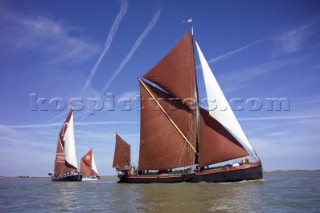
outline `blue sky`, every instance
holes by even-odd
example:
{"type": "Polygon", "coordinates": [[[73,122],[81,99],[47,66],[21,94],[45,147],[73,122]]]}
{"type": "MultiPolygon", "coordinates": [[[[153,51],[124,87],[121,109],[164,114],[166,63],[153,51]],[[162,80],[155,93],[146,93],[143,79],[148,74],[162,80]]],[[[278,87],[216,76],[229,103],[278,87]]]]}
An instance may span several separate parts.
{"type": "MultiPolygon", "coordinates": [[[[83,110],[75,112],[75,135],[78,159],[92,147],[100,175],[112,175],[116,172],[111,168],[115,141],[114,132],[119,133],[123,139],[132,144],[132,159],[136,165],[139,142],[139,112],[133,101],[128,105],[134,109],[125,112],[122,99],[137,97],[139,91],[137,78],[141,76],[163,57],[191,25],[181,23],[182,19],[193,18],[194,34],[216,77],[228,100],[236,98],[260,100],[263,105],[259,111],[253,111],[248,104],[244,106],[244,110],[235,112],[250,142],[261,158],[265,170],[284,169],[319,169],[320,135],[320,94],[320,2],[299,0],[293,1],[168,1],[132,1],[128,0],[114,1],[2,1],[0,3],[0,26],[1,30],[0,51],[0,144],[1,176],[21,175],[44,176],[53,169],[58,132],[69,110],[55,111],[54,100],[63,100],[68,106],[70,98],[81,98],[85,100],[83,110]],[[267,98],[284,98],[290,101],[290,110],[268,111],[267,98]],[[43,105],[33,103],[35,97],[48,99],[43,105]],[[104,100],[104,108],[93,115],[94,100],[98,109],[101,105],[104,100]],[[31,110],[37,106],[39,110],[31,110]]],[[[204,86],[199,86],[201,96],[204,86]]]]}

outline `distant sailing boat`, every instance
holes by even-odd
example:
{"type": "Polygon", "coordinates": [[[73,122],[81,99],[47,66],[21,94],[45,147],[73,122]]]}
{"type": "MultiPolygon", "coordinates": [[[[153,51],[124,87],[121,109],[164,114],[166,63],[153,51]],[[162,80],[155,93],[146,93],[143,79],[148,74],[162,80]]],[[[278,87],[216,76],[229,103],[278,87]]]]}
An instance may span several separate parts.
{"type": "MultiPolygon", "coordinates": [[[[122,164],[112,166],[119,171],[119,182],[134,183],[161,183],[184,182],[223,182],[262,179],[262,165],[259,158],[253,149],[239,124],[199,47],[196,41],[195,44],[200,58],[208,102],[208,110],[199,106],[198,85],[195,72],[194,45],[193,37],[188,31],[174,47],[162,60],[143,76],[147,80],[139,79],[140,85],[141,104],[140,149],[138,167],[133,173],[129,161],[122,157],[122,164]],[[242,157],[242,162],[221,166],[214,166],[213,164],[221,163],[242,157]]],[[[128,148],[124,149],[123,147],[115,150],[115,157],[128,152],[128,148]]]]}
{"type": "Polygon", "coordinates": [[[113,168],[115,168],[119,171],[129,171],[131,168],[130,146],[130,145],[123,140],[117,133],[115,133],[116,141],[114,156],[113,163],[113,168]]]}
{"type": "Polygon", "coordinates": [[[81,168],[82,178],[83,182],[85,180],[96,180],[100,179],[94,158],[93,153],[91,148],[82,158],[81,161],[80,169],[81,168]]]}
{"type": "Polygon", "coordinates": [[[52,176],[52,181],[81,181],[82,177],[81,173],[78,170],[76,152],[74,136],[73,112],[72,109],[71,109],[59,133],[54,168],[54,174],[48,173],[52,176]]]}

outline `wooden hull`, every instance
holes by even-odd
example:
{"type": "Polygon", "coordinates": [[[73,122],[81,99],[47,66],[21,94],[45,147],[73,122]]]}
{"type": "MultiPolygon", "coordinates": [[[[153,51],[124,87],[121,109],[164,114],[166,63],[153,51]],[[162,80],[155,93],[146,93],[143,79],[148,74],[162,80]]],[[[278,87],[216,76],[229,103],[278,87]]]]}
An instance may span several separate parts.
{"type": "Polygon", "coordinates": [[[67,174],[62,176],[56,177],[52,177],[52,181],[71,181],[78,182],[82,181],[82,176],[79,172],[78,174],[67,174]]]}
{"type": "Polygon", "coordinates": [[[147,174],[143,175],[139,175],[119,176],[119,183],[171,183],[190,182],[194,183],[203,182],[231,182],[249,180],[255,180],[263,178],[262,170],[262,166],[260,162],[255,163],[247,164],[235,167],[230,167],[218,169],[206,170],[199,172],[192,173],[186,174],[171,174],[149,175],[147,174]]]}

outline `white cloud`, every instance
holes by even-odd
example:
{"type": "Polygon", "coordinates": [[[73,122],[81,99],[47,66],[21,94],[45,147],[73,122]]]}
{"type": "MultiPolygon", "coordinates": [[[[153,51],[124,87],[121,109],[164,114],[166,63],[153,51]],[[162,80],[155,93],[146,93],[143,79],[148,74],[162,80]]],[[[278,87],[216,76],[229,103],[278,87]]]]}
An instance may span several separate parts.
{"type": "Polygon", "coordinates": [[[306,57],[297,57],[295,58],[287,59],[275,60],[268,62],[259,64],[246,68],[244,68],[228,72],[228,73],[221,76],[220,75],[219,81],[225,83],[225,84],[231,86],[224,90],[225,93],[229,92],[235,89],[238,89],[243,86],[248,82],[253,79],[266,74],[269,73],[279,70],[285,67],[293,65],[298,63],[306,57]],[[231,85],[228,84],[233,84],[231,85]]]}
{"type": "Polygon", "coordinates": [[[47,62],[56,63],[68,62],[70,64],[79,63],[95,54],[99,46],[85,37],[78,37],[73,35],[73,31],[79,31],[77,26],[68,26],[61,21],[54,20],[53,18],[44,16],[35,16],[15,13],[11,11],[2,8],[1,11],[2,38],[1,46],[9,50],[8,53],[13,50],[16,53],[22,51],[34,51],[46,59],[47,62]]]}
{"type": "Polygon", "coordinates": [[[279,36],[275,36],[273,39],[274,47],[273,53],[273,57],[274,57],[281,54],[290,54],[298,51],[302,49],[303,45],[308,38],[312,35],[320,30],[319,26],[316,26],[319,24],[320,16],[320,15],[316,15],[312,20],[305,24],[296,28],[290,30],[290,31],[286,32],[279,36]]]}
{"type": "MultiPolygon", "coordinates": [[[[1,162],[7,162],[1,164],[1,170],[0,175],[7,176],[25,175],[38,176],[46,176],[48,172],[53,169],[53,161],[55,153],[57,139],[57,135],[49,134],[28,133],[21,129],[14,129],[4,125],[0,125],[0,142],[2,147],[0,151],[0,158],[1,162]]],[[[47,132],[52,133],[51,129],[47,132]]]]}
{"type": "Polygon", "coordinates": [[[51,146],[50,143],[43,143],[44,139],[48,138],[48,135],[44,135],[44,137],[40,138],[38,138],[34,135],[24,131],[15,129],[9,126],[4,125],[0,125],[0,140],[3,147],[3,149],[5,145],[9,145],[10,147],[21,148],[21,146],[29,146],[27,147],[33,146],[37,146],[38,148],[42,147],[43,148],[47,148],[51,146]]]}

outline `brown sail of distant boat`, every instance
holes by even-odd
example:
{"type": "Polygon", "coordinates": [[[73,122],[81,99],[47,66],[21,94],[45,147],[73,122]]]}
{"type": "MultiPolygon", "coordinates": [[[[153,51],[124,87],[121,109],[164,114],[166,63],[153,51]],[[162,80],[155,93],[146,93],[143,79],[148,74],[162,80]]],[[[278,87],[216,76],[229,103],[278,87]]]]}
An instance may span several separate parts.
{"type": "Polygon", "coordinates": [[[57,146],[56,153],[54,168],[54,174],[49,173],[53,181],[82,181],[82,175],[78,170],[76,152],[74,136],[73,112],[72,109],[71,109],[59,133],[57,146]]]}
{"type": "Polygon", "coordinates": [[[140,147],[138,167],[134,171],[127,160],[129,152],[126,143],[116,141],[115,160],[121,156],[122,163],[112,166],[118,170],[119,182],[132,183],[162,183],[185,182],[223,182],[262,179],[262,165],[258,156],[252,147],[237,120],[198,45],[191,34],[187,32],[167,55],[141,78],[139,78],[141,102],[140,133],[140,147]],[[195,70],[194,43],[198,51],[204,80],[208,105],[208,110],[199,106],[198,84],[195,70]],[[240,162],[223,165],[221,163],[243,158],[240,162]]]}
{"type": "Polygon", "coordinates": [[[100,179],[94,157],[92,149],[90,149],[81,159],[80,167],[81,169],[82,177],[82,181],[89,180],[96,180],[100,179]]]}
{"type": "Polygon", "coordinates": [[[113,168],[115,168],[119,171],[129,171],[131,168],[130,146],[130,145],[123,140],[116,132],[115,134],[116,140],[114,156],[113,163],[113,168]]]}

